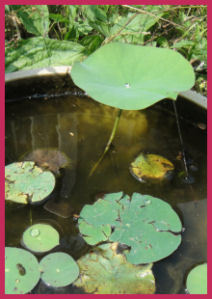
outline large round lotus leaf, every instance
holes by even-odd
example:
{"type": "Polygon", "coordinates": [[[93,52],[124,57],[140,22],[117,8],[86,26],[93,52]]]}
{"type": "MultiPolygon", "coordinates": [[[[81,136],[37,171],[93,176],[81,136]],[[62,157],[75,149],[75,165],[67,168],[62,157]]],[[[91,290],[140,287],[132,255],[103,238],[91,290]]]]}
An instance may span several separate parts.
{"type": "Polygon", "coordinates": [[[204,264],[197,266],[190,271],[187,278],[186,284],[187,290],[188,290],[190,294],[207,294],[207,264],[204,264]]]}
{"type": "Polygon", "coordinates": [[[51,226],[47,224],[35,224],[26,229],[24,233],[23,232],[22,242],[25,247],[30,250],[34,252],[41,253],[49,251],[58,245],[59,245],[59,235],[57,231],[51,226]]]}
{"type": "Polygon", "coordinates": [[[34,255],[27,251],[19,248],[6,247],[5,250],[5,294],[25,294],[31,291],[35,287],[38,282],[40,278],[39,264],[38,264],[37,260],[34,255]]]}
{"type": "Polygon", "coordinates": [[[78,222],[80,232],[87,243],[91,245],[94,245],[102,241],[106,241],[111,233],[111,226],[115,225],[115,221],[118,217],[118,212],[119,206],[118,201],[123,197],[123,192],[117,192],[119,193],[114,193],[107,195],[102,199],[97,200],[93,205],[85,205],[82,210],[78,222]]]}
{"type": "Polygon", "coordinates": [[[147,179],[162,179],[166,177],[170,172],[174,170],[174,165],[170,161],[163,157],[159,155],[151,154],[143,155],[145,154],[141,154],[131,163],[130,167],[130,171],[133,176],[139,181],[143,181],[147,179]]]}
{"type": "Polygon", "coordinates": [[[49,170],[56,174],[59,174],[59,169],[63,168],[68,167],[71,165],[71,159],[66,156],[66,154],[62,152],[57,149],[51,148],[40,148],[28,153],[21,157],[22,160],[27,161],[34,161],[37,165],[41,167],[49,170]]]}
{"type": "Polygon", "coordinates": [[[41,279],[48,285],[54,287],[62,287],[66,286],[70,284],[77,279],[77,278],[79,274],[79,268],[77,264],[70,255],[67,254],[62,252],[59,252],[55,253],[49,254],[43,258],[40,262],[41,279]]]}
{"type": "Polygon", "coordinates": [[[5,199],[15,202],[25,204],[32,203],[30,204],[38,203],[45,199],[53,190],[55,185],[55,178],[53,174],[49,171],[44,171],[40,168],[36,166],[34,162],[19,162],[10,164],[5,167],[5,199]]]}
{"type": "Polygon", "coordinates": [[[166,257],[176,250],[181,242],[181,235],[182,225],[178,216],[168,203],[148,195],[142,195],[138,193],[134,193],[130,201],[128,196],[122,197],[122,193],[112,193],[97,201],[98,209],[96,209],[96,204],[90,205],[88,217],[85,212],[87,208],[80,216],[81,221],[84,221],[84,226],[88,226],[90,229],[89,235],[81,231],[81,232],[86,241],[93,240],[92,245],[100,242],[108,240],[114,242],[118,242],[129,246],[130,250],[125,253],[128,261],[134,264],[148,263],[157,261],[166,257]],[[112,234],[107,235],[102,232],[102,239],[98,238],[98,242],[95,243],[95,234],[91,231],[102,227],[102,225],[109,225],[114,228],[112,234]],[[108,204],[108,217],[104,217],[104,213],[99,214],[101,204],[106,205],[106,201],[108,204]],[[111,212],[109,213],[109,208],[111,212]]]}
{"type": "Polygon", "coordinates": [[[99,294],[153,294],[155,291],[155,280],[151,270],[152,264],[142,265],[136,266],[126,261],[124,255],[117,253],[117,242],[112,244],[105,244],[98,247],[92,252],[83,256],[77,261],[80,269],[80,276],[74,284],[78,287],[83,288],[86,293],[99,294]]]}
{"type": "Polygon", "coordinates": [[[187,60],[180,54],[175,51],[163,48],[150,47],[126,44],[122,43],[110,43],[97,50],[82,62],[74,64],[71,73],[74,83],[87,92],[89,96],[101,103],[122,109],[131,110],[143,109],[164,98],[169,98],[176,99],[178,93],[190,89],[193,85],[195,79],[193,69],[187,60]]]}

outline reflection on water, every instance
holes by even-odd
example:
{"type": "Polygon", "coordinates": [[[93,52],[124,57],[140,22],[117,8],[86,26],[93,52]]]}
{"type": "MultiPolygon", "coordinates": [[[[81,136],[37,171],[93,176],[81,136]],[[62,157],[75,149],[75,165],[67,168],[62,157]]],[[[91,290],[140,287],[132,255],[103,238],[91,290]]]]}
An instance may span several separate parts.
{"type": "MultiPolygon", "coordinates": [[[[60,233],[61,239],[59,250],[69,253],[76,259],[85,253],[89,248],[80,236],[73,215],[78,214],[84,205],[95,201],[95,195],[101,192],[116,192],[121,190],[130,195],[134,192],[156,196],[170,203],[180,216],[185,228],[182,243],[177,251],[169,257],[155,264],[153,268],[157,285],[157,293],[183,293],[185,274],[196,264],[206,260],[206,133],[199,128],[185,121],[181,123],[184,142],[191,166],[189,170],[194,178],[194,183],[190,185],[186,184],[183,179],[184,166],[179,154],[181,150],[175,118],[173,115],[154,106],[143,111],[123,111],[118,130],[110,151],[106,156],[92,177],[88,178],[90,170],[101,154],[108,140],[116,114],[116,110],[107,106],[98,104],[87,98],[68,97],[49,101],[38,100],[6,104],[6,164],[19,160],[24,155],[39,149],[56,149],[65,154],[70,160],[70,165],[59,169],[56,188],[44,206],[22,207],[7,203],[6,210],[6,246],[20,246],[20,240],[23,232],[30,224],[32,214],[32,223],[45,222],[52,224],[60,233]],[[133,178],[129,171],[129,165],[140,152],[159,154],[170,160],[175,166],[175,175],[171,181],[160,182],[156,184],[148,183],[140,183],[133,178]]],[[[32,293],[83,293],[74,289],[70,286],[60,291],[47,288],[40,283],[32,293]]]]}

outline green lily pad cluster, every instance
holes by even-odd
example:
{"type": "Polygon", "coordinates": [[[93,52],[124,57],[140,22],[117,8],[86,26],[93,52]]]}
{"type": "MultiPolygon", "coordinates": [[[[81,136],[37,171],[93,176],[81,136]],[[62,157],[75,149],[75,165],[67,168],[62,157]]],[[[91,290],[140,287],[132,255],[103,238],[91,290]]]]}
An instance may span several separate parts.
{"type": "Polygon", "coordinates": [[[18,162],[10,164],[5,167],[5,200],[23,204],[34,204],[41,203],[53,190],[55,186],[55,178],[53,174],[49,171],[45,171],[41,168],[35,165],[35,163],[31,161],[27,162],[18,162]]]}
{"type": "Polygon", "coordinates": [[[151,269],[153,264],[141,265],[135,266],[128,262],[127,261],[123,254],[117,253],[118,243],[111,243],[109,244],[104,244],[97,247],[91,252],[81,257],[78,261],[81,275],[74,283],[77,287],[83,288],[86,293],[99,294],[154,294],[155,290],[155,280],[151,269]]]}
{"type": "Polygon", "coordinates": [[[169,204],[160,199],[147,195],[142,195],[134,192],[131,198],[121,192],[106,195],[102,198],[98,199],[93,205],[85,205],[82,210],[78,222],[80,232],[87,243],[91,245],[97,244],[103,241],[116,242],[127,245],[129,249],[125,254],[128,261],[133,264],[141,264],[155,262],[168,256],[177,249],[181,242],[181,237],[182,225],[178,216],[169,204]]]}
{"type": "Polygon", "coordinates": [[[5,247],[5,294],[25,294],[30,292],[37,284],[41,278],[47,285],[54,287],[61,287],[66,286],[70,284],[77,279],[79,274],[79,270],[78,266],[71,256],[65,253],[61,252],[53,253],[46,256],[38,263],[37,258],[31,253],[23,249],[10,247],[5,247]]]}
{"type": "Polygon", "coordinates": [[[186,284],[187,289],[190,294],[207,294],[207,265],[208,264],[204,263],[193,268],[189,273],[187,277],[186,284]]]}
{"type": "MultiPolygon", "coordinates": [[[[70,255],[62,252],[57,252],[49,254],[43,257],[39,264],[36,257],[30,252],[24,249],[10,247],[6,247],[5,252],[5,290],[6,294],[25,294],[31,291],[37,284],[41,277],[46,285],[54,287],[64,287],[76,280],[79,274],[79,267],[70,255]]],[[[49,251],[58,245],[59,245],[59,234],[53,227],[47,224],[39,223],[28,227],[23,234],[21,243],[30,251],[38,253],[43,253],[49,251]]]]}
{"type": "Polygon", "coordinates": [[[165,178],[174,170],[174,166],[172,162],[165,158],[159,155],[153,154],[148,154],[146,155],[141,153],[131,164],[130,167],[130,171],[131,173],[137,180],[142,182],[146,180],[161,180],[165,178]]]}

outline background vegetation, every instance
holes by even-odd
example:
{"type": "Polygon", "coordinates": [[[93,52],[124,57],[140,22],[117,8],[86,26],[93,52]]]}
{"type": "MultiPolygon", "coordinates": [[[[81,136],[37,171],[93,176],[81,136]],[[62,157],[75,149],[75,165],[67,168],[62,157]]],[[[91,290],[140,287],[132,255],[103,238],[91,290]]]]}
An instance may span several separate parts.
{"type": "Polygon", "coordinates": [[[193,66],[196,74],[196,80],[195,89],[205,95],[207,92],[207,7],[199,5],[194,6],[170,5],[47,5],[5,5],[5,71],[8,72],[39,67],[62,65],[70,65],[75,61],[83,59],[104,44],[113,41],[160,47],[165,47],[179,51],[184,57],[188,59],[193,66]]]}

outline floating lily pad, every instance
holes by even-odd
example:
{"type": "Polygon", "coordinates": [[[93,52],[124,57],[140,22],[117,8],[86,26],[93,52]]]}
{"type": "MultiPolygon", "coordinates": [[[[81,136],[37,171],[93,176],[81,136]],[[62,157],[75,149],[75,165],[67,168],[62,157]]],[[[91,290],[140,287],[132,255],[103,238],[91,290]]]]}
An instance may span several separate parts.
{"type": "Polygon", "coordinates": [[[25,250],[18,248],[6,247],[5,250],[5,294],[25,294],[31,291],[35,287],[39,280],[40,276],[39,265],[35,256],[29,252],[25,250]]]}
{"type": "Polygon", "coordinates": [[[148,263],[157,261],[166,257],[176,250],[181,242],[181,235],[182,225],[178,216],[169,204],[160,199],[147,195],[142,195],[138,193],[134,193],[129,201],[129,196],[122,196],[122,192],[109,194],[92,205],[87,205],[81,210],[79,221],[79,229],[82,235],[88,244],[94,245],[102,241],[107,241],[118,242],[129,246],[130,250],[125,253],[128,261],[134,264],[148,263]],[[106,234],[101,227],[110,226],[114,231],[110,234],[106,234]],[[96,232],[98,228],[102,233],[102,235],[98,234],[99,238],[96,238],[96,232]],[[101,214],[101,209],[104,210],[101,214]],[[86,229],[86,224],[88,228],[86,229]]]}
{"type": "Polygon", "coordinates": [[[43,224],[39,223],[41,224],[36,224],[31,226],[24,231],[22,239],[22,244],[28,249],[34,252],[41,253],[46,252],[52,249],[58,245],[59,245],[59,235],[57,231],[51,226],[47,224],[43,224]]]}
{"type": "Polygon", "coordinates": [[[175,51],[169,49],[143,46],[133,45],[115,42],[106,45],[97,50],[81,63],[75,63],[71,71],[71,75],[76,85],[86,91],[89,96],[101,103],[122,109],[131,110],[143,109],[151,105],[164,98],[176,99],[178,93],[189,89],[193,86],[195,78],[193,69],[189,62],[180,54],[175,51]]]}
{"type": "Polygon", "coordinates": [[[206,264],[199,265],[194,268],[189,272],[186,283],[187,290],[188,290],[190,294],[207,294],[207,264],[205,263],[206,264]]]}
{"type": "Polygon", "coordinates": [[[141,154],[131,163],[130,167],[130,171],[133,176],[138,180],[140,181],[144,181],[150,179],[154,180],[163,179],[167,177],[174,169],[174,165],[167,159],[159,155],[151,154],[143,155],[145,154],[141,154]]]}
{"type": "Polygon", "coordinates": [[[30,161],[31,162],[19,162],[10,164],[5,167],[5,199],[11,201],[18,203],[25,204],[29,204],[27,203],[33,204],[42,202],[53,190],[55,185],[55,178],[53,174],[49,171],[45,171],[40,168],[36,166],[34,162],[30,161]]]}
{"type": "Polygon", "coordinates": [[[63,287],[68,285],[75,281],[79,275],[79,268],[77,264],[71,256],[65,253],[61,252],[56,252],[58,253],[53,253],[46,256],[41,260],[40,265],[40,271],[42,272],[41,279],[48,285],[54,287],[63,287]]]}
{"type": "Polygon", "coordinates": [[[71,165],[71,159],[64,153],[56,149],[43,148],[39,148],[21,157],[21,160],[28,161],[33,161],[39,166],[46,169],[51,171],[56,174],[59,174],[59,169],[63,168],[68,167],[71,165]]]}
{"type": "Polygon", "coordinates": [[[77,261],[80,269],[80,278],[73,283],[78,287],[83,288],[86,293],[99,294],[154,294],[155,290],[155,280],[151,270],[153,264],[141,265],[137,266],[133,265],[126,260],[125,256],[117,252],[117,247],[118,243],[112,243],[99,246],[93,250],[94,251],[83,256],[77,261]]]}

